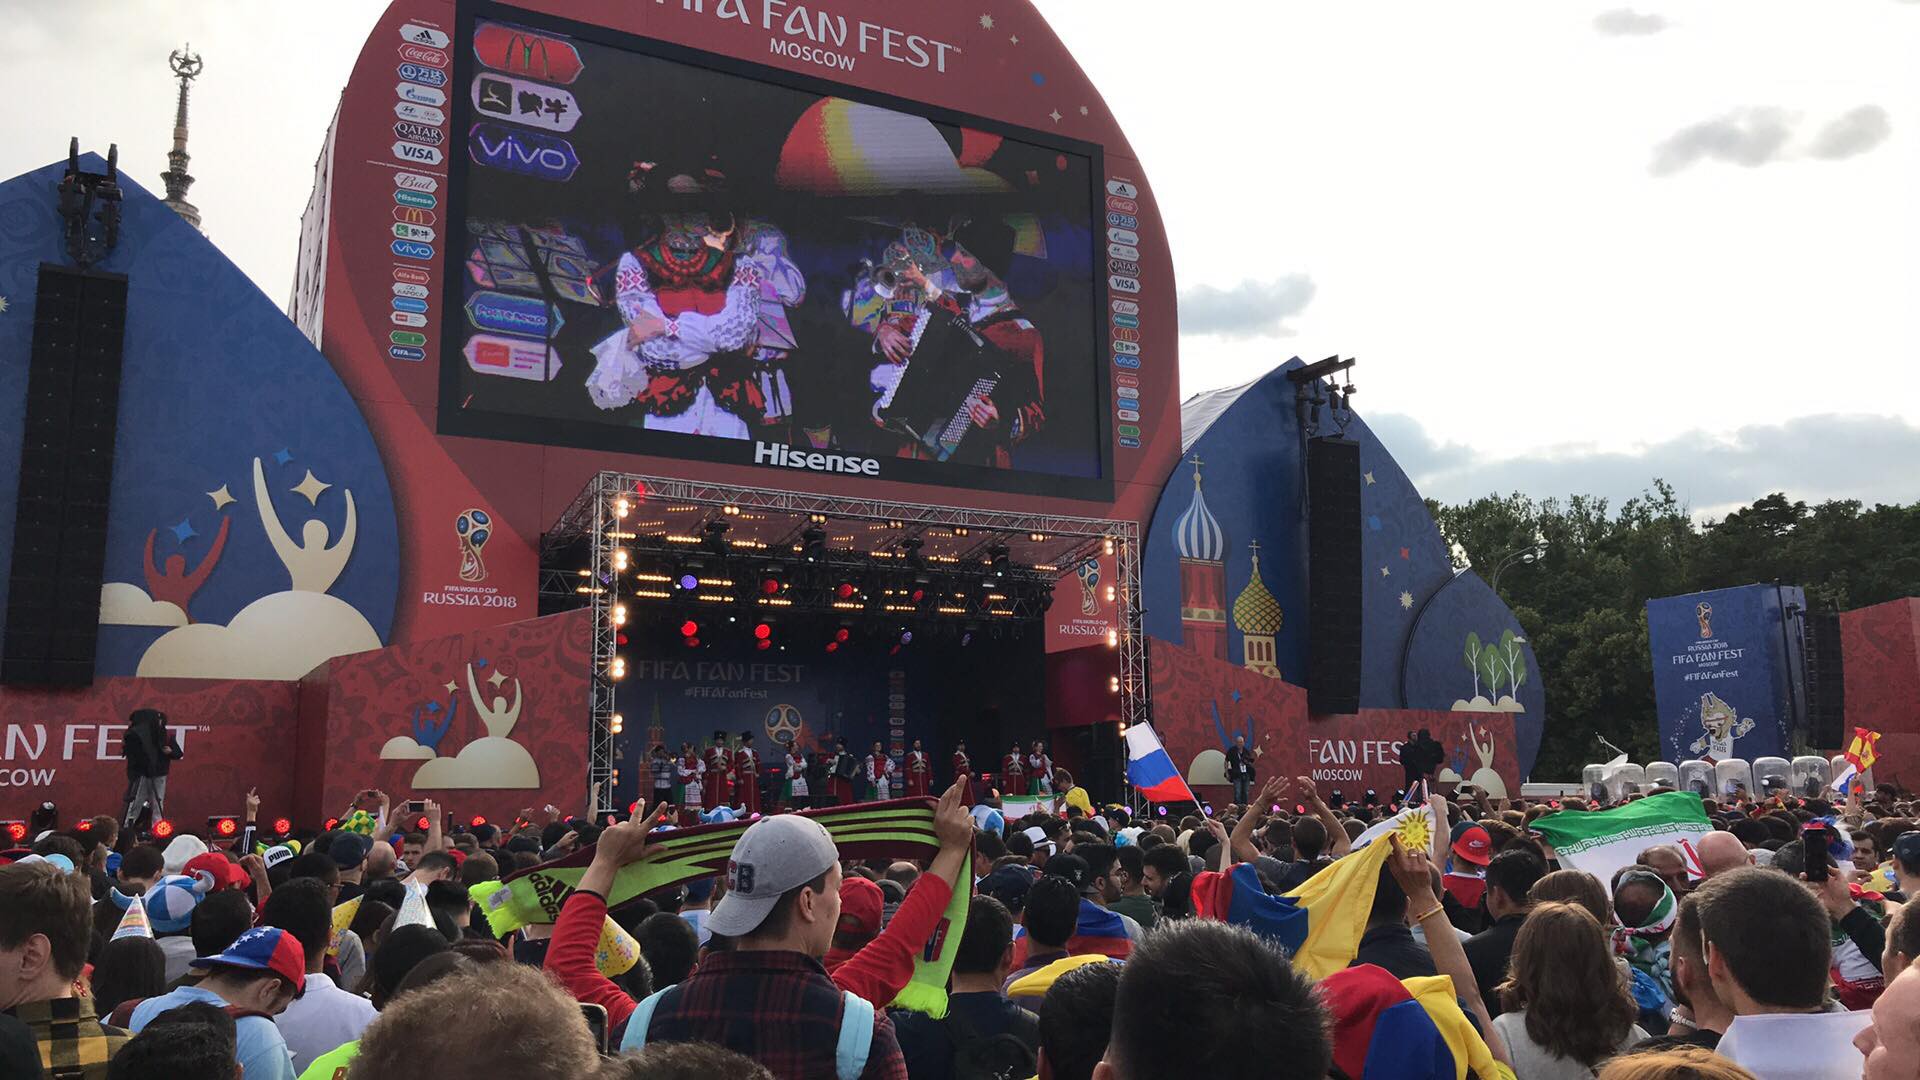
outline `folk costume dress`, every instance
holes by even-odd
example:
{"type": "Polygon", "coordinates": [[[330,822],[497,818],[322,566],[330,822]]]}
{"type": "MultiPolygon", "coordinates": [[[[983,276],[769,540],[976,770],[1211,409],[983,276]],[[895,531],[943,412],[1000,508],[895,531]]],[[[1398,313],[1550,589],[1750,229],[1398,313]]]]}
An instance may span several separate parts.
{"type": "Polygon", "coordinates": [[[907,753],[906,766],[906,795],[911,796],[925,796],[929,794],[931,782],[931,769],[928,755],[924,751],[912,750],[907,753]]]}
{"type": "Polygon", "coordinates": [[[963,752],[956,751],[953,756],[953,773],[956,780],[964,779],[964,784],[962,790],[962,799],[963,805],[972,806],[975,801],[969,756],[963,752]]]}
{"type": "Polygon", "coordinates": [[[760,813],[759,766],[757,753],[752,747],[743,745],[734,751],[733,782],[738,801],[747,815],[760,813]]]}

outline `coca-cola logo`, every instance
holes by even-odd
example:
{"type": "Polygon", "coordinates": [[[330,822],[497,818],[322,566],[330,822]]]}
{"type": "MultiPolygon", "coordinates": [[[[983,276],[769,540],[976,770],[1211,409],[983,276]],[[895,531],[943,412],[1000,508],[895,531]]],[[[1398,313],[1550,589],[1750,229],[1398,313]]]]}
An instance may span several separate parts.
{"type": "Polygon", "coordinates": [[[445,68],[449,62],[449,57],[444,51],[416,44],[409,43],[400,46],[399,53],[403,60],[438,68],[445,68]]]}

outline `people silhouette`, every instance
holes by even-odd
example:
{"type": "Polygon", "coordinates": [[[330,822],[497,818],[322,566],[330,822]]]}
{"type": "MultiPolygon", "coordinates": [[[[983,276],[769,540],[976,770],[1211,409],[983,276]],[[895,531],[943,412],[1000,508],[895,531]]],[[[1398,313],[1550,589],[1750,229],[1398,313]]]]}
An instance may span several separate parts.
{"type": "Polygon", "coordinates": [[[187,572],[185,556],[176,552],[166,558],[164,571],[156,569],[153,552],[158,529],[150,530],[145,546],[144,565],[148,593],[154,601],[171,603],[180,609],[189,623],[193,621],[188,606],[191,599],[205,581],[220,558],[230,531],[231,517],[223,517],[216,535],[208,552],[192,572],[187,572]]]}
{"type": "Polygon", "coordinates": [[[346,518],[339,542],[328,548],[329,531],[325,522],[317,518],[308,519],[302,527],[302,541],[297,545],[283,527],[273,506],[260,459],[253,459],[254,490],[263,526],[276,553],[290,574],[292,591],[326,593],[342,572],[351,553],[356,534],[357,524],[353,496],[350,490],[342,489],[346,500],[346,518]]]}
{"type": "Polygon", "coordinates": [[[466,665],[467,682],[474,710],[479,716],[490,737],[507,739],[515,725],[523,704],[520,680],[514,679],[514,699],[510,708],[504,694],[496,694],[490,708],[478,688],[472,663],[466,665]]]}

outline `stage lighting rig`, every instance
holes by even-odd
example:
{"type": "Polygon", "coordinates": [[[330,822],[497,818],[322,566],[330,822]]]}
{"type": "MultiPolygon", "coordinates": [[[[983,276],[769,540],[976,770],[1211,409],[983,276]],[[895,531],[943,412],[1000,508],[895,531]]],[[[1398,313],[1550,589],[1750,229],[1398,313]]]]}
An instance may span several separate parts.
{"type": "Polygon", "coordinates": [[[702,543],[708,550],[720,555],[726,555],[730,549],[725,537],[730,528],[730,522],[716,520],[706,524],[704,531],[705,535],[702,543]]]}
{"type": "Polygon", "coordinates": [[[801,553],[803,561],[810,563],[818,563],[824,559],[826,552],[826,540],[825,531],[817,524],[813,524],[803,531],[801,553]]]}

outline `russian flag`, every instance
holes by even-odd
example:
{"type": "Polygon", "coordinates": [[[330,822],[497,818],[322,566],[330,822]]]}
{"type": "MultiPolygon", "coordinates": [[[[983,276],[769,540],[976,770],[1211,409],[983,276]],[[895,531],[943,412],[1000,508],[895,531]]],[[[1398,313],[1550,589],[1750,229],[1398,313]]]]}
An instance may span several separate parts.
{"type": "Polygon", "coordinates": [[[1159,803],[1194,802],[1199,801],[1180,774],[1149,724],[1138,723],[1128,727],[1124,735],[1128,750],[1128,781],[1147,801],[1159,803]]]}

